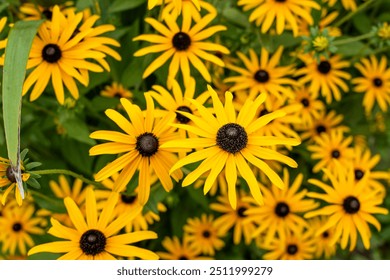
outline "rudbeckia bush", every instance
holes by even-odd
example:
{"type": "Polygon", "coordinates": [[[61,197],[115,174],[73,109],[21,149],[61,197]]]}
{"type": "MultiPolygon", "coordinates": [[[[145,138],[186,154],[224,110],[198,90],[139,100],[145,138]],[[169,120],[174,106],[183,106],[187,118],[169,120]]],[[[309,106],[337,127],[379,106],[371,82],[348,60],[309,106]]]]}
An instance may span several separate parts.
{"type": "Polygon", "coordinates": [[[3,82],[0,136],[0,259],[130,259],[206,260],[219,259],[389,259],[390,225],[388,188],[390,183],[390,56],[389,1],[382,0],[202,0],[38,1],[12,1],[0,7],[0,64],[3,82]],[[4,87],[15,72],[25,79],[20,84],[21,110],[7,108],[11,91],[4,87]],[[31,35],[31,47],[23,44],[15,45],[11,33],[23,24],[38,27],[31,35]],[[12,56],[11,48],[26,51],[25,66],[12,56]],[[10,120],[17,120],[20,113],[20,125],[10,129],[10,120]],[[12,130],[18,146],[9,147],[12,130]],[[12,150],[19,151],[15,162],[12,150]]]}

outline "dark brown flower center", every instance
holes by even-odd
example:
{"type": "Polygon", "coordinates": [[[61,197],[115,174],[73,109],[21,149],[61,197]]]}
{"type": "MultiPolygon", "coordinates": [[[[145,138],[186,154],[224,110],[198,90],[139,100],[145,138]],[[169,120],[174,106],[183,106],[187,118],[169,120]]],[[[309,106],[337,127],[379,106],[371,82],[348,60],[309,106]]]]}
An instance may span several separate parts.
{"type": "Polygon", "coordinates": [[[287,1],[285,0],[275,0],[275,2],[279,2],[282,3],[287,1]]]}
{"type": "Polygon", "coordinates": [[[254,79],[259,82],[261,83],[265,83],[269,80],[270,76],[269,78],[269,73],[267,71],[263,70],[258,70],[254,75],[254,79]]]}
{"type": "Polygon", "coordinates": [[[45,61],[49,63],[56,63],[61,58],[62,54],[62,53],[58,45],[54,44],[48,44],[43,48],[42,52],[42,56],[45,61]]]}
{"type": "Polygon", "coordinates": [[[81,249],[85,255],[90,255],[94,256],[104,251],[106,244],[106,238],[102,232],[98,230],[93,229],[86,231],[81,237],[79,243],[81,249]]]}
{"type": "Polygon", "coordinates": [[[248,141],[248,137],[246,132],[244,128],[238,124],[234,123],[229,123],[224,125],[218,130],[217,135],[216,142],[219,147],[227,152],[232,154],[236,153],[240,151],[246,147],[248,141]]]}
{"type": "Polygon", "coordinates": [[[382,79],[377,77],[378,78],[374,78],[373,81],[373,83],[375,87],[380,87],[384,84],[383,83],[382,79]]]}
{"type": "Polygon", "coordinates": [[[143,134],[142,134],[137,137],[136,148],[140,154],[144,157],[149,157],[153,155],[158,151],[159,143],[159,142],[157,138],[154,134],[147,132],[143,134]]]}
{"type": "Polygon", "coordinates": [[[275,213],[278,217],[282,217],[282,218],[286,217],[289,213],[289,207],[286,203],[282,202],[281,202],[277,203],[277,204],[275,208],[275,213]]]}
{"type": "Polygon", "coordinates": [[[329,235],[328,231],[324,231],[322,234],[322,237],[326,239],[327,237],[328,239],[329,235]]]}
{"type": "Polygon", "coordinates": [[[336,149],[332,150],[331,154],[332,158],[335,158],[336,159],[340,157],[341,155],[340,151],[336,149]]]}
{"type": "Polygon", "coordinates": [[[18,222],[17,222],[13,224],[12,229],[14,232],[18,232],[22,230],[22,224],[18,222]]]}
{"type": "Polygon", "coordinates": [[[204,238],[208,238],[212,235],[211,234],[208,230],[204,230],[202,233],[202,234],[204,238]]]}
{"type": "Polygon", "coordinates": [[[188,49],[191,44],[191,39],[189,35],[183,32],[178,32],[173,36],[172,43],[176,50],[180,51],[184,51],[188,49]]]}
{"type": "Polygon", "coordinates": [[[237,213],[239,217],[243,218],[247,216],[245,213],[245,211],[248,209],[245,207],[240,207],[239,209],[238,207],[237,213]]]}
{"type": "Polygon", "coordinates": [[[328,74],[330,72],[331,68],[331,64],[327,61],[321,61],[317,67],[318,71],[323,74],[328,74]]]}
{"type": "Polygon", "coordinates": [[[53,15],[52,11],[48,10],[50,9],[46,9],[42,11],[43,16],[47,19],[50,20],[52,19],[52,13],[53,15]]]}
{"type": "Polygon", "coordinates": [[[355,180],[359,180],[363,178],[364,174],[364,171],[363,171],[359,169],[355,169],[354,172],[355,176],[355,180]]]}
{"type": "Polygon", "coordinates": [[[6,172],[6,176],[8,180],[12,183],[15,183],[16,181],[15,175],[13,169],[12,169],[11,165],[7,167],[6,172]]]}
{"type": "Polygon", "coordinates": [[[310,104],[309,100],[306,98],[304,98],[301,100],[301,104],[302,103],[304,107],[308,107],[310,104]]]}
{"type": "Polygon", "coordinates": [[[348,197],[344,199],[343,206],[344,210],[348,213],[350,214],[354,214],[358,212],[360,208],[360,203],[358,199],[356,197],[352,196],[348,196],[348,197]]]}
{"type": "Polygon", "coordinates": [[[259,114],[259,117],[261,117],[270,113],[267,109],[266,110],[265,108],[261,110],[259,114]]]}
{"type": "Polygon", "coordinates": [[[136,198],[136,196],[134,195],[129,195],[125,193],[122,193],[121,196],[121,201],[126,204],[133,204],[136,198]]]}
{"type": "Polygon", "coordinates": [[[188,260],[188,258],[187,257],[183,255],[184,256],[179,257],[178,260],[188,260]]]}
{"type": "MultiPolygon", "coordinates": [[[[186,123],[190,122],[190,119],[183,115],[179,113],[176,113],[176,117],[177,121],[183,124],[188,124],[186,123]]],[[[185,106],[180,106],[175,110],[192,114],[192,110],[189,107],[185,106]]]]}
{"type": "Polygon", "coordinates": [[[297,245],[293,244],[289,244],[287,247],[287,253],[291,255],[295,255],[298,251],[298,249],[297,245]]]}
{"type": "Polygon", "coordinates": [[[327,129],[326,128],[324,125],[318,125],[317,124],[316,129],[317,134],[322,134],[320,133],[326,132],[327,129]]]}

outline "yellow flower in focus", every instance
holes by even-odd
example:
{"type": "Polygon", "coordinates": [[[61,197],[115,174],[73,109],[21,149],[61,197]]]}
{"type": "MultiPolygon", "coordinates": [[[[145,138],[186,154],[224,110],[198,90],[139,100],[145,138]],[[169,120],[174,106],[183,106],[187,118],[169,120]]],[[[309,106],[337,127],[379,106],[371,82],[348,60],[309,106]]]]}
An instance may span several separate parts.
{"type": "Polygon", "coordinates": [[[176,150],[192,148],[197,150],[181,159],[172,166],[171,173],[188,164],[201,161],[201,164],[184,178],[181,186],[187,186],[193,183],[206,172],[210,171],[205,182],[204,189],[205,194],[209,192],[219,174],[224,170],[228,187],[228,195],[231,206],[235,209],[237,201],[236,192],[237,177],[241,176],[248,184],[251,193],[258,204],[263,204],[263,199],[257,179],[254,174],[253,167],[249,163],[264,173],[276,185],[280,188],[284,188],[284,184],[277,173],[266,164],[263,160],[272,160],[281,162],[295,168],[297,164],[294,160],[273,150],[270,146],[279,145],[295,146],[300,144],[299,140],[291,138],[259,135],[259,130],[273,120],[286,115],[283,111],[279,110],[258,118],[256,114],[258,109],[265,100],[267,95],[262,94],[253,101],[248,99],[237,115],[232,102],[233,96],[229,91],[225,93],[225,104],[221,103],[216,92],[208,85],[209,92],[212,98],[215,117],[210,111],[195,100],[191,100],[198,110],[200,117],[184,112],[182,114],[193,121],[194,125],[181,125],[180,127],[199,136],[190,138],[170,141],[162,145],[162,147],[176,150]]]}
{"type": "Polygon", "coordinates": [[[114,29],[114,26],[106,26],[102,29],[98,27],[92,27],[99,17],[96,16],[90,17],[82,24],[83,13],[70,13],[66,15],[61,12],[58,6],[53,7],[53,16],[51,21],[46,21],[41,25],[35,38],[31,49],[27,65],[27,69],[33,69],[27,76],[23,86],[23,95],[27,94],[31,87],[30,102],[39,98],[49,83],[50,79],[57,99],[60,104],[64,104],[65,97],[64,84],[74,99],[78,99],[79,95],[79,91],[75,79],[85,86],[89,83],[88,71],[97,72],[101,72],[105,69],[109,72],[109,67],[105,59],[107,54],[119,60],[120,56],[106,45],[119,45],[116,41],[112,39],[104,37],[99,37],[100,34],[114,29]],[[95,60],[99,65],[88,60],[95,60]]]}
{"type": "Polygon", "coordinates": [[[299,82],[303,84],[309,83],[309,89],[315,99],[320,94],[325,97],[327,105],[332,102],[333,98],[337,101],[341,101],[342,95],[340,89],[341,88],[343,92],[348,92],[348,87],[346,80],[351,79],[351,75],[346,71],[343,71],[343,68],[349,67],[350,63],[341,59],[340,55],[334,55],[327,59],[323,57],[318,62],[312,55],[306,54],[299,57],[305,63],[305,67],[299,69],[295,72],[295,76],[300,77],[299,82]]]}
{"type": "Polygon", "coordinates": [[[316,173],[320,172],[323,168],[327,168],[331,172],[335,172],[337,168],[341,168],[338,166],[344,166],[349,163],[350,163],[354,156],[353,150],[350,146],[354,137],[350,136],[344,138],[343,132],[340,130],[333,130],[328,134],[324,133],[314,138],[314,144],[308,146],[307,148],[311,153],[311,158],[314,160],[319,160],[313,168],[313,172],[316,173]]]}
{"type": "Polygon", "coordinates": [[[263,206],[253,205],[245,212],[247,216],[244,222],[253,222],[258,225],[253,233],[253,237],[264,235],[264,244],[270,244],[275,237],[278,236],[283,239],[287,237],[286,235],[291,231],[296,231],[302,228],[308,228],[308,223],[299,214],[315,209],[318,205],[314,200],[306,198],[307,190],[301,188],[303,180],[303,173],[298,174],[294,180],[290,183],[290,175],[287,169],[283,169],[283,181],[285,185],[285,189],[280,189],[273,184],[270,188],[262,187],[265,202],[263,206]]]}
{"type": "Polygon", "coordinates": [[[301,19],[305,20],[308,24],[313,25],[314,21],[311,15],[311,10],[315,9],[319,10],[321,8],[319,4],[312,0],[240,0],[236,3],[240,6],[244,6],[242,10],[246,11],[254,9],[250,15],[249,20],[251,22],[255,21],[256,25],[261,27],[261,32],[266,33],[271,27],[274,22],[276,23],[276,33],[281,34],[286,29],[286,25],[289,24],[293,32],[294,37],[298,35],[298,25],[297,21],[301,19]]]}
{"type": "Polygon", "coordinates": [[[230,64],[227,65],[228,68],[240,74],[239,75],[226,78],[223,82],[235,84],[228,90],[234,92],[244,90],[249,91],[249,98],[252,99],[256,98],[261,93],[265,93],[269,96],[273,96],[279,99],[293,96],[292,92],[289,86],[296,85],[296,81],[288,77],[288,76],[293,74],[295,68],[291,65],[287,66],[278,66],[283,52],[283,47],[279,47],[272,56],[269,53],[264,47],[259,55],[252,49],[249,50],[249,57],[240,52],[236,53],[243,63],[245,67],[243,68],[230,64]]]}
{"type": "Polygon", "coordinates": [[[199,22],[192,26],[192,19],[184,14],[180,29],[176,18],[172,16],[164,18],[165,25],[152,18],[147,18],[144,20],[162,35],[152,34],[145,34],[134,37],[134,41],[142,40],[154,44],[143,48],[133,54],[137,57],[152,53],[164,52],[152,62],[145,70],[143,74],[143,78],[147,77],[171,59],[168,72],[168,78],[176,78],[178,72],[180,67],[185,86],[189,83],[191,75],[190,65],[193,65],[207,82],[211,82],[211,76],[207,68],[202,60],[209,61],[222,67],[225,66],[224,62],[214,54],[210,53],[218,51],[225,54],[230,53],[227,48],[219,44],[203,41],[220,31],[226,30],[226,26],[220,25],[213,26],[206,28],[216,16],[212,14],[205,15],[199,22]]]}
{"type": "Polygon", "coordinates": [[[381,57],[380,61],[373,55],[368,58],[363,58],[359,64],[358,62],[355,66],[360,72],[364,77],[357,77],[352,80],[352,82],[355,86],[354,91],[364,93],[363,104],[366,114],[370,114],[373,110],[374,104],[377,103],[382,112],[387,112],[388,108],[390,104],[390,69],[387,64],[387,59],[385,55],[381,57]]]}
{"type": "Polygon", "coordinates": [[[330,217],[325,224],[317,230],[316,235],[320,235],[327,230],[334,228],[334,234],[330,242],[333,244],[340,242],[341,248],[346,249],[349,240],[350,246],[350,251],[353,251],[356,246],[358,234],[360,234],[364,247],[367,251],[370,247],[371,230],[368,224],[373,225],[379,232],[382,226],[377,219],[372,214],[388,214],[388,210],[379,206],[383,201],[382,197],[378,197],[378,192],[367,191],[367,177],[364,177],[360,180],[355,180],[355,173],[353,168],[349,165],[345,166],[338,164],[333,173],[324,168],[324,172],[330,180],[331,186],[319,180],[315,179],[308,179],[310,183],[322,189],[325,193],[312,192],[308,193],[308,197],[316,198],[324,201],[328,204],[317,210],[312,211],[305,214],[305,218],[310,218],[321,215],[330,217]]]}
{"type": "Polygon", "coordinates": [[[125,225],[131,219],[142,210],[125,213],[113,220],[112,212],[118,200],[118,194],[114,193],[108,198],[106,205],[100,214],[97,209],[95,195],[93,189],[88,187],[86,197],[86,215],[84,216],[74,201],[70,197],[64,198],[64,203],[74,227],[66,227],[53,218],[51,220],[52,227],[49,229],[48,233],[54,236],[66,240],[51,242],[35,246],[27,253],[30,255],[42,252],[65,253],[58,259],[71,260],[75,260],[79,259],[88,260],[108,260],[117,259],[113,256],[130,257],[136,257],[142,259],[148,259],[155,260],[159,257],[154,253],[145,249],[136,247],[130,244],[145,240],[157,238],[157,234],[150,231],[139,231],[117,235],[117,234],[125,225]]]}
{"type": "MultiPolygon", "coordinates": [[[[154,103],[149,93],[145,93],[147,111],[143,113],[138,106],[133,104],[125,98],[121,98],[120,101],[130,121],[116,110],[110,109],[106,110],[106,115],[121,128],[124,132],[101,130],[93,132],[89,137],[103,140],[111,142],[96,145],[89,150],[90,156],[106,154],[119,154],[120,156],[105,166],[96,174],[95,179],[99,181],[105,180],[114,174],[120,171],[119,175],[115,182],[115,186],[114,191],[124,191],[127,185],[130,181],[138,168],[139,176],[138,183],[139,187],[138,194],[140,204],[145,205],[149,198],[151,183],[151,173],[156,174],[164,189],[168,192],[173,188],[172,178],[169,175],[169,170],[178,159],[171,148],[163,148],[163,144],[168,141],[179,138],[179,136],[169,124],[173,122],[175,114],[167,114],[162,118],[157,118],[155,114],[154,103]]],[[[171,175],[176,182],[182,178],[182,172],[178,170],[171,175]]]]}

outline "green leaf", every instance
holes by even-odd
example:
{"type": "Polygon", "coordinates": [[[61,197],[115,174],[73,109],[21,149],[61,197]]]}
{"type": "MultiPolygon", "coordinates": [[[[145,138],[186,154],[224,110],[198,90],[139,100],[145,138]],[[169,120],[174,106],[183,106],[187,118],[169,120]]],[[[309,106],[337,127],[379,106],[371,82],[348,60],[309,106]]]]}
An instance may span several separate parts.
{"type": "Polygon", "coordinates": [[[96,144],[95,140],[91,139],[89,136],[90,132],[87,126],[83,121],[76,118],[67,118],[62,124],[63,126],[66,130],[68,136],[80,142],[87,144],[92,145],[96,144]]]}
{"type": "Polygon", "coordinates": [[[5,133],[8,153],[8,157],[14,165],[18,162],[19,152],[19,146],[20,118],[21,108],[22,88],[26,72],[26,66],[32,43],[36,33],[43,20],[38,21],[17,21],[10,32],[5,52],[5,59],[4,63],[2,92],[3,100],[3,113],[5,133]]]}
{"type": "Polygon", "coordinates": [[[239,10],[235,8],[227,8],[229,9],[225,9],[222,14],[228,21],[238,26],[240,26],[244,28],[248,28],[250,25],[249,21],[247,16],[239,10]]]}
{"type": "Polygon", "coordinates": [[[116,0],[111,4],[109,8],[109,12],[113,13],[116,12],[120,12],[132,9],[137,7],[145,3],[147,1],[145,0],[116,0]]]}
{"type": "Polygon", "coordinates": [[[26,164],[25,167],[27,170],[30,170],[42,165],[42,163],[40,162],[33,162],[26,164]]]}
{"type": "Polygon", "coordinates": [[[2,11],[5,10],[9,5],[9,3],[4,3],[0,5],[0,12],[4,12],[2,11]]]}

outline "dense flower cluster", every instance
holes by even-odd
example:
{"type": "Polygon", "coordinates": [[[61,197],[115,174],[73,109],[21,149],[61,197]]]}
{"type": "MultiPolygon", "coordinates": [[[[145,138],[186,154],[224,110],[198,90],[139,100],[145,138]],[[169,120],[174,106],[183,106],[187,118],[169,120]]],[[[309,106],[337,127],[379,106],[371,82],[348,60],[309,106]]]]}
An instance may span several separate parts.
{"type": "MultiPolygon", "coordinates": [[[[14,21],[44,20],[33,40],[26,67],[20,70],[27,74],[23,86],[23,102],[21,134],[21,181],[17,181],[12,162],[3,155],[0,159],[0,258],[77,259],[97,260],[104,259],[297,259],[350,258],[346,251],[366,256],[375,250],[375,257],[389,258],[381,247],[390,242],[390,236],[380,234],[382,228],[390,229],[388,189],[390,181],[389,149],[390,67],[386,51],[390,45],[388,22],[378,22],[380,13],[390,7],[386,1],[332,0],[244,0],[232,1],[180,0],[148,0],[131,7],[114,5],[108,0],[105,8],[95,5],[82,10],[72,0],[49,6],[39,3],[10,4],[2,14],[14,14],[14,21]],[[363,23],[372,22],[372,28],[363,27],[358,18],[364,16],[363,23]],[[372,18],[361,12],[370,9],[372,18]]],[[[8,35],[14,24],[5,16],[0,19],[0,66],[7,58],[8,35]]],[[[7,150],[1,138],[2,152],[7,150]]]]}

